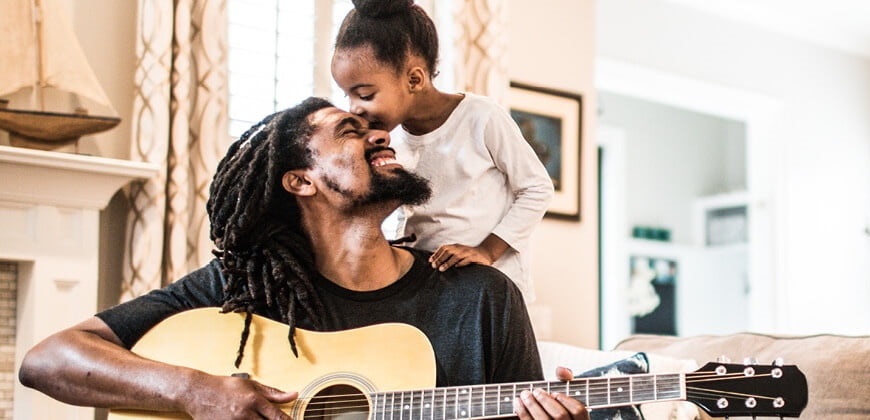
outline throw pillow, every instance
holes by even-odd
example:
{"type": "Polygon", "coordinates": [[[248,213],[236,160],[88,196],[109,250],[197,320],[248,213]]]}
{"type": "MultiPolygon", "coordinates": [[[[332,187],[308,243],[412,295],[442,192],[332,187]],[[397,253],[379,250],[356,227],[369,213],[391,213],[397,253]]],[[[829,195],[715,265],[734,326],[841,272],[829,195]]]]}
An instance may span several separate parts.
{"type": "MultiPolygon", "coordinates": [[[[619,376],[631,374],[649,373],[649,362],[646,355],[642,352],[638,352],[631,356],[611,363],[606,365],[591,369],[576,375],[575,378],[586,378],[612,376],[619,376]]],[[[642,420],[643,416],[637,406],[626,406],[622,407],[618,407],[590,410],[590,418],[593,420],[642,420]]]]}

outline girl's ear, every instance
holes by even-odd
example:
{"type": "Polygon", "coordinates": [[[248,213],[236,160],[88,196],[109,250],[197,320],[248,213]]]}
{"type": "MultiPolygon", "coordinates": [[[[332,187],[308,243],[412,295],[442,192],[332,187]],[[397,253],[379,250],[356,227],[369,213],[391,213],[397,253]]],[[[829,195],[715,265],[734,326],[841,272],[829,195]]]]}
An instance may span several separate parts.
{"type": "Polygon", "coordinates": [[[315,186],[307,176],[304,170],[293,170],[285,173],[282,178],[282,185],[285,190],[290,193],[299,196],[312,196],[316,191],[315,186]]]}
{"type": "Polygon", "coordinates": [[[408,77],[409,91],[412,93],[422,90],[425,86],[426,80],[427,80],[425,71],[422,67],[416,66],[412,66],[408,71],[408,77]]]}

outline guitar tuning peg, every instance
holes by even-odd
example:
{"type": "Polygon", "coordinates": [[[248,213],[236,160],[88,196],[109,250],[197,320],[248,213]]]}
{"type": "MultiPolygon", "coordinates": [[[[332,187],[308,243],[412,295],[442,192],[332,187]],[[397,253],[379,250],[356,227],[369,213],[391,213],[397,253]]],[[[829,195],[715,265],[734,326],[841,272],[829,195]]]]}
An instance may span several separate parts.
{"type": "Polygon", "coordinates": [[[748,357],[745,357],[743,360],[743,364],[746,366],[750,365],[754,365],[758,363],[757,359],[754,357],[750,357],[752,356],[748,357]]]}
{"type": "Polygon", "coordinates": [[[731,362],[730,358],[724,355],[721,355],[716,358],[716,362],[721,363],[729,363],[731,362]]]}
{"type": "Polygon", "coordinates": [[[778,358],[774,359],[773,364],[775,366],[781,367],[784,366],[784,359],[781,357],[776,357],[778,358]]]}

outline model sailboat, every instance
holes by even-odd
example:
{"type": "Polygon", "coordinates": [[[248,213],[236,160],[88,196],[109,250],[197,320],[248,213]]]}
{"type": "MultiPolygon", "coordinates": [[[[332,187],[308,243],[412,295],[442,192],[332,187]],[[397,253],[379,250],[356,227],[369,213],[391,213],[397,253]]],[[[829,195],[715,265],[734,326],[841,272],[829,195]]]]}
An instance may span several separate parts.
{"type": "Polygon", "coordinates": [[[64,5],[57,0],[1,0],[0,6],[0,96],[19,93],[31,88],[31,109],[10,109],[8,100],[0,99],[0,130],[8,131],[11,145],[48,150],[76,143],[81,136],[108,130],[116,126],[120,120],[88,63],[74,33],[69,18],[65,15],[64,5]],[[85,98],[111,110],[112,116],[91,116],[81,109],[71,112],[46,110],[46,93],[53,90],[73,95],[76,101],[85,98]]]}

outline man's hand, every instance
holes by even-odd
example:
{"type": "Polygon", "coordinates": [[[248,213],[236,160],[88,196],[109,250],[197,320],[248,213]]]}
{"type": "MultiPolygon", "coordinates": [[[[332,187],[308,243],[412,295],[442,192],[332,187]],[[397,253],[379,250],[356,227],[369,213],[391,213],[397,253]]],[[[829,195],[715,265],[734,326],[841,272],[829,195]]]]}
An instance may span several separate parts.
{"type": "Polygon", "coordinates": [[[262,418],[278,420],[291,420],[291,416],[280,410],[279,405],[289,403],[298,397],[298,392],[286,392],[264,385],[252,380],[233,377],[226,377],[204,374],[192,383],[193,387],[183,402],[184,410],[195,419],[239,419],[262,418]]]}
{"type": "MultiPolygon", "coordinates": [[[[584,405],[578,401],[562,393],[549,393],[539,388],[532,391],[523,391],[518,399],[514,400],[515,413],[522,420],[538,419],[583,420],[589,420],[589,414],[584,405]]],[[[569,380],[573,378],[572,372],[568,368],[558,367],[556,373],[560,380],[569,380]]]]}

